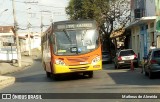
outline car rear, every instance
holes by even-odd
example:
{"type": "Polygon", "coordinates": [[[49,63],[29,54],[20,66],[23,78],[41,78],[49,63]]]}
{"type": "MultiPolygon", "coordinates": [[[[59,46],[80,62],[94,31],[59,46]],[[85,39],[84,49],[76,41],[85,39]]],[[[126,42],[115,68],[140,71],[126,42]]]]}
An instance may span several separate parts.
{"type": "Polygon", "coordinates": [[[133,50],[122,50],[119,52],[118,61],[118,65],[122,67],[125,66],[130,66],[131,62],[132,60],[134,65],[136,67],[138,67],[138,58],[136,54],[135,54],[133,50]]]}
{"type": "Polygon", "coordinates": [[[150,61],[150,66],[151,72],[160,72],[160,49],[156,50],[154,50],[152,54],[152,57],[150,61]]]}

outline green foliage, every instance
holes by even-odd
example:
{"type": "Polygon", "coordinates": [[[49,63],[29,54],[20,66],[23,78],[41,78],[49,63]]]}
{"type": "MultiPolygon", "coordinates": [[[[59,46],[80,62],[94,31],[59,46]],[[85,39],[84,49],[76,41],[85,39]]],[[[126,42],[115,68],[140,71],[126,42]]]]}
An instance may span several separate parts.
{"type": "Polygon", "coordinates": [[[68,7],[66,8],[66,12],[69,16],[71,20],[84,19],[95,19],[98,23],[99,29],[100,27],[99,31],[102,37],[102,39],[105,43],[107,47],[108,50],[111,46],[111,43],[110,34],[114,31],[120,30],[126,26],[126,24],[128,24],[130,20],[130,1],[128,0],[70,0],[68,7]]]}
{"type": "Polygon", "coordinates": [[[101,32],[105,34],[110,35],[113,30],[116,30],[124,27],[128,22],[130,18],[130,13],[129,4],[128,0],[70,0],[68,7],[66,8],[66,12],[69,16],[71,20],[84,19],[94,19],[98,22],[100,29],[101,32]]]}
{"type": "Polygon", "coordinates": [[[66,8],[66,12],[70,17],[71,20],[82,19],[94,19],[100,22],[99,20],[101,16],[104,13],[102,12],[107,12],[106,9],[107,11],[109,6],[108,4],[108,0],[70,0],[68,7],[66,8]]]}

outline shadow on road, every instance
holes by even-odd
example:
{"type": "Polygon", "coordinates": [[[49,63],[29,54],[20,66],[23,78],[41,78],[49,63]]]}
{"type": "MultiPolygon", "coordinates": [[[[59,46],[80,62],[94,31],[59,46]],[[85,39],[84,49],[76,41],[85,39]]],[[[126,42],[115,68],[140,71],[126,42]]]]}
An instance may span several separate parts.
{"type": "Polygon", "coordinates": [[[16,82],[52,82],[52,80],[44,76],[46,75],[42,74],[32,74],[34,75],[25,76],[16,78],[16,82]]]}
{"type": "Polygon", "coordinates": [[[55,80],[53,76],[49,78],[46,78],[48,77],[44,74],[35,74],[31,75],[22,77],[16,78],[16,82],[36,82],[34,83],[39,82],[52,82],[65,81],[69,81],[81,79],[90,79],[86,76],[85,76],[78,74],[68,74],[64,76],[62,76],[59,78],[57,79],[59,80],[55,80]]]}
{"type": "Polygon", "coordinates": [[[129,85],[139,85],[143,86],[152,85],[160,85],[160,80],[159,82],[160,76],[155,75],[155,78],[153,79],[149,79],[148,77],[141,73],[141,69],[139,68],[137,68],[133,71],[129,69],[118,69],[117,71],[113,72],[108,72],[108,74],[116,84],[129,85]]]}
{"type": "Polygon", "coordinates": [[[136,69],[132,71],[130,68],[131,67],[123,67],[119,69],[115,69],[113,64],[103,64],[103,69],[107,74],[109,78],[109,80],[113,80],[111,81],[115,82],[115,85],[132,85],[147,86],[156,85],[160,85],[160,73],[155,75],[153,79],[149,79],[149,77],[144,75],[144,73],[141,73],[142,69],[140,68],[133,68],[136,69]]]}

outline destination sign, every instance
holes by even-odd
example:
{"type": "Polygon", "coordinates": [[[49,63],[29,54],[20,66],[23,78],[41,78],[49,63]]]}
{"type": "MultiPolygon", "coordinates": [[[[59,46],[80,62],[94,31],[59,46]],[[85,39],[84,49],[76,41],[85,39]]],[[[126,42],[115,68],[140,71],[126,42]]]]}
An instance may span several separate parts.
{"type": "Polygon", "coordinates": [[[57,25],[57,27],[55,28],[60,29],[69,29],[82,28],[92,28],[93,26],[93,24],[91,23],[81,23],[79,24],[66,24],[62,25],[61,23],[61,25],[57,25]]]}

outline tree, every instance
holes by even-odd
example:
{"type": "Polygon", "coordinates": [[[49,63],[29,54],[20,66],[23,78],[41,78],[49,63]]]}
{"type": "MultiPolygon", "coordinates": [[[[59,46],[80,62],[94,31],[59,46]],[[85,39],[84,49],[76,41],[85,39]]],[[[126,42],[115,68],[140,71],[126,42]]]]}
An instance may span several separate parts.
{"type": "Polygon", "coordinates": [[[70,19],[74,20],[79,19],[94,19],[98,22],[100,29],[99,31],[102,36],[103,40],[103,44],[104,48],[108,49],[111,52],[114,48],[114,46],[110,38],[111,33],[114,31],[123,30],[127,23],[128,24],[130,20],[130,0],[70,0],[68,7],[66,9],[66,13],[69,15],[70,19]]]}

